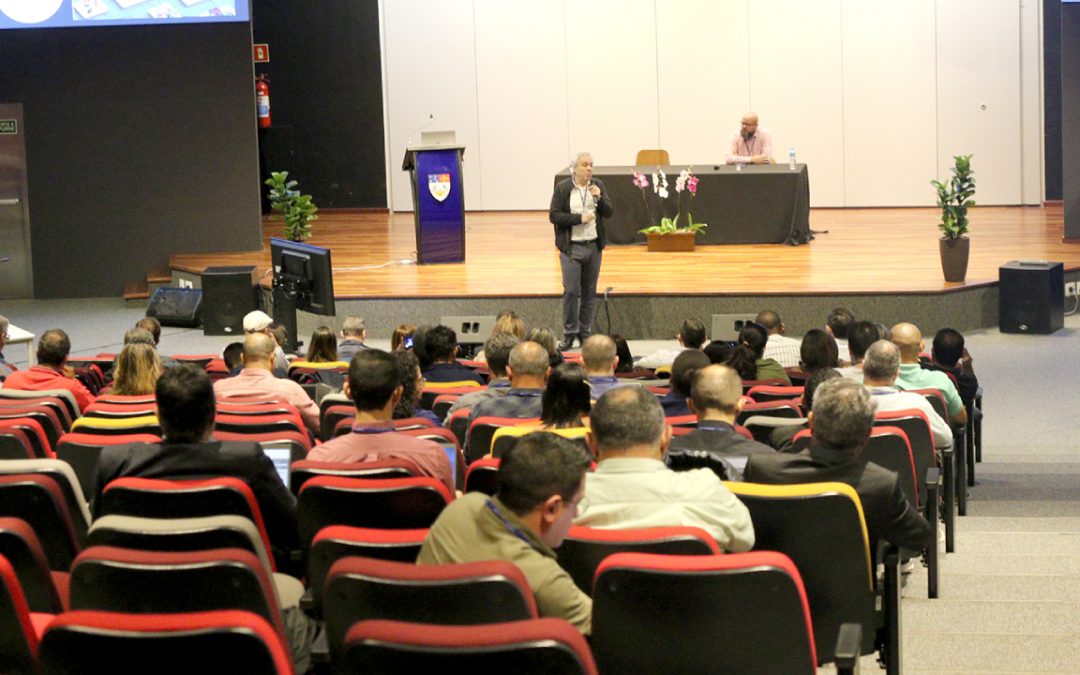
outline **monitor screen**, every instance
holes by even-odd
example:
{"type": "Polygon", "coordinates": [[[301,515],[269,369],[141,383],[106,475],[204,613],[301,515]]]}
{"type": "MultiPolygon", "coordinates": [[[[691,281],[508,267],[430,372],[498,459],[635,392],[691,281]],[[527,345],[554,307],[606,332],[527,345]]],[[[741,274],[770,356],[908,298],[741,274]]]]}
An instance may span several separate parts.
{"type": "Polygon", "coordinates": [[[331,254],[329,249],[308,244],[276,238],[271,238],[271,261],[274,274],[274,285],[296,293],[296,308],[316,314],[333,316],[335,312],[331,254]]]}
{"type": "Polygon", "coordinates": [[[0,29],[119,26],[227,22],[246,22],[250,20],[250,0],[0,0],[0,29]]]}

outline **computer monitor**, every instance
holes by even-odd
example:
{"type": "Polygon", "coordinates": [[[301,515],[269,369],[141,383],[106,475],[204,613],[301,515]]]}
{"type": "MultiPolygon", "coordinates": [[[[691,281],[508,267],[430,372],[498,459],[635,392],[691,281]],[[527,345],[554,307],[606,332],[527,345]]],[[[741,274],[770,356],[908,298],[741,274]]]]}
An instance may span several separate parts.
{"type": "Polygon", "coordinates": [[[296,309],[308,311],[315,314],[333,316],[335,312],[331,257],[329,249],[308,244],[276,238],[271,238],[272,265],[274,273],[274,286],[296,294],[296,309]]]}

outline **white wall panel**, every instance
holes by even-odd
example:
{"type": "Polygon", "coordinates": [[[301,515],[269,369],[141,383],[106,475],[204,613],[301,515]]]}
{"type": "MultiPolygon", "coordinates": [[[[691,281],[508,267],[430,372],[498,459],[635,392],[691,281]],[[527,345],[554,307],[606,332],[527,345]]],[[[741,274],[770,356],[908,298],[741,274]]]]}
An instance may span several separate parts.
{"type": "Polygon", "coordinates": [[[484,154],[480,159],[484,210],[547,209],[551,197],[553,173],[566,162],[569,154],[567,120],[566,51],[563,6],[561,2],[532,3],[525,0],[476,0],[476,65],[480,135],[484,154]]]}
{"type": "Polygon", "coordinates": [[[1021,91],[1020,95],[1022,134],[1021,140],[1022,158],[1022,203],[1027,204],[1041,204],[1044,198],[1043,151],[1043,112],[1042,29],[1042,4],[1033,0],[1025,0],[1021,5],[1020,27],[1021,31],[1021,91]]]}
{"type": "Polygon", "coordinates": [[[901,3],[884,3],[874,0],[843,0],[843,98],[845,205],[850,206],[923,206],[936,204],[935,192],[928,182],[937,175],[935,59],[935,0],[907,0],[901,3]]]}
{"type": "Polygon", "coordinates": [[[674,164],[702,166],[723,163],[729,136],[738,130],[740,119],[750,106],[747,0],[657,0],[658,85],[659,91],[660,146],[668,149],[674,164]]]}
{"type": "Polygon", "coordinates": [[[480,159],[482,155],[477,121],[476,72],[473,7],[471,1],[442,2],[438,0],[393,0],[384,4],[386,30],[384,52],[386,66],[389,140],[388,160],[392,166],[392,208],[396,211],[412,211],[412,200],[408,174],[398,170],[410,133],[427,122],[429,113],[434,115],[434,122],[425,130],[454,130],[458,142],[466,145],[464,169],[465,205],[468,210],[481,208],[480,159]]]}
{"type": "Polygon", "coordinates": [[[760,124],[772,132],[774,140],[774,157],[779,162],[786,162],[789,147],[796,147],[798,160],[809,165],[811,206],[842,206],[844,202],[844,152],[841,41],[841,0],[820,0],[816,2],[801,0],[754,0],[749,6],[750,106],[759,114],[760,124]]]}
{"type": "Polygon", "coordinates": [[[567,67],[566,71],[570,153],[589,149],[599,165],[627,165],[633,163],[638,149],[659,147],[654,0],[592,0],[585,2],[565,0],[565,15],[567,67]]]}
{"type": "Polygon", "coordinates": [[[981,204],[1019,204],[1021,200],[1021,167],[1020,78],[1019,57],[1020,53],[1019,0],[937,0],[938,175],[945,177],[953,164],[953,155],[971,154],[977,185],[976,201],[981,204]]]}

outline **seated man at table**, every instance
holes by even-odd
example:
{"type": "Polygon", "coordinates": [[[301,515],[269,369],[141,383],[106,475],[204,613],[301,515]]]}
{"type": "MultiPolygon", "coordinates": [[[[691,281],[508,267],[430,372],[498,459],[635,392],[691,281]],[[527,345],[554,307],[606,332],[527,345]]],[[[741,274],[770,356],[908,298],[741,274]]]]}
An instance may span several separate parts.
{"type": "Polygon", "coordinates": [[[726,160],[726,164],[772,164],[773,145],[771,133],[764,128],[758,126],[758,117],[756,113],[748,112],[742,118],[740,131],[733,133],[729,143],[729,150],[726,160]]]}

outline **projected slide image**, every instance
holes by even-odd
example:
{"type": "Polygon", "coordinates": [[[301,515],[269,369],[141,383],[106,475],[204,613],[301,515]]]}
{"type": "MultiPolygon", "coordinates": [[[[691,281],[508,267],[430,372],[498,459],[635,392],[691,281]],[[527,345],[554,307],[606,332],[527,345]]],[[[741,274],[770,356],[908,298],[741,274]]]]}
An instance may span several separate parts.
{"type": "Polygon", "coordinates": [[[72,19],[76,21],[91,20],[122,21],[126,20],[137,21],[149,19],[163,20],[196,17],[230,17],[236,15],[235,0],[72,0],[72,19]]]}
{"type": "Polygon", "coordinates": [[[31,25],[40,24],[48,20],[57,14],[63,4],[63,0],[0,0],[0,16],[5,16],[11,20],[20,24],[31,25]]]}

